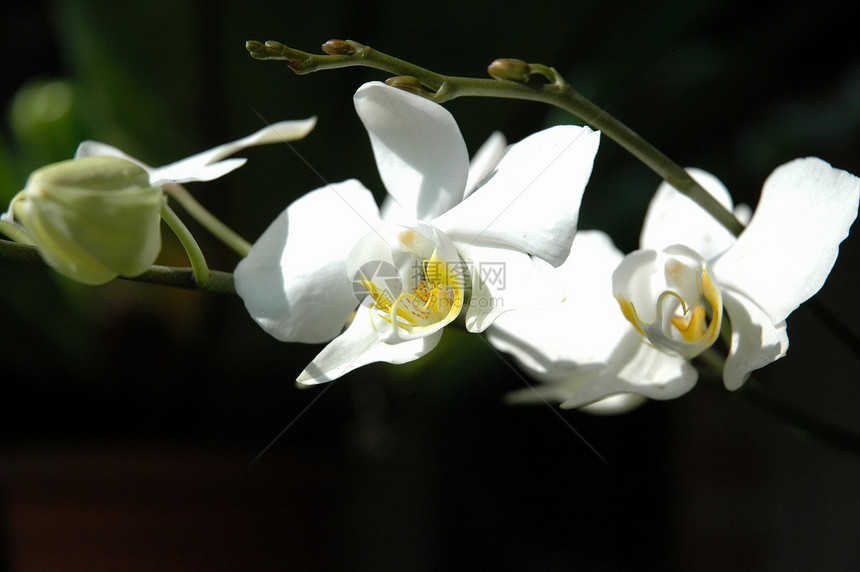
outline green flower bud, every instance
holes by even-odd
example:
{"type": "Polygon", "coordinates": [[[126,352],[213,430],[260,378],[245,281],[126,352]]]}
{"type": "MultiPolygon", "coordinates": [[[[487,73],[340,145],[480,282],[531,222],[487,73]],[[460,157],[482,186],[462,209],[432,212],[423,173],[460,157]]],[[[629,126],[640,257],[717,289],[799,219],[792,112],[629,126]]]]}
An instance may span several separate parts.
{"type": "Polygon", "coordinates": [[[76,281],[92,285],[103,284],[119,276],[136,276],[146,271],[155,261],[161,249],[160,220],[162,193],[161,188],[149,186],[149,174],[134,162],[115,157],[93,156],[52,164],[34,171],[29,177],[25,188],[12,201],[11,209],[13,217],[32,237],[46,263],[62,274],[76,281]]]}
{"type": "Polygon", "coordinates": [[[502,58],[492,62],[488,68],[488,74],[495,79],[500,80],[506,80],[524,83],[529,80],[531,73],[530,66],[527,62],[516,59],[502,58]]]}

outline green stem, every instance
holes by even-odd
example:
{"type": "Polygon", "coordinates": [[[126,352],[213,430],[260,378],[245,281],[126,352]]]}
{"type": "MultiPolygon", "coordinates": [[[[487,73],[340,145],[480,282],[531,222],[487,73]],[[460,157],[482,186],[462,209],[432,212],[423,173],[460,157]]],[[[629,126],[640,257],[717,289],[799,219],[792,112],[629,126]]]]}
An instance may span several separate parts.
{"type": "Polygon", "coordinates": [[[211,274],[202,251],[190,232],[185,225],[168,205],[163,203],[161,213],[162,217],[180,241],[188,256],[191,264],[195,283],[200,287],[204,286],[211,280],[211,274]]]}
{"type": "Polygon", "coordinates": [[[196,280],[197,273],[191,268],[183,268],[152,265],[148,271],[134,278],[125,278],[129,280],[144,283],[175,287],[190,290],[195,290],[226,294],[236,294],[233,281],[233,275],[228,272],[209,270],[210,280],[204,285],[198,284],[196,280]]]}
{"type": "MultiPolygon", "coordinates": [[[[211,279],[205,285],[201,286],[195,281],[195,275],[192,268],[184,268],[161,266],[152,266],[144,273],[135,277],[120,277],[121,280],[160,285],[184,289],[226,294],[235,294],[232,273],[220,271],[210,271],[211,279]]],[[[4,240],[0,240],[0,260],[40,265],[47,267],[34,245],[17,243],[4,240]]]]}
{"type": "Polygon", "coordinates": [[[203,206],[180,184],[170,183],[163,186],[163,190],[171,197],[175,199],[183,208],[187,212],[205,228],[229,247],[241,256],[247,256],[252,244],[240,236],[217,218],[203,206]]]}
{"type": "Polygon", "coordinates": [[[466,96],[491,97],[537,101],[556,106],[577,116],[618,143],[661,177],[697,203],[737,237],[742,231],[744,226],[682,168],[632,130],[577,92],[551,67],[531,64],[532,74],[543,76],[549,83],[543,83],[445,76],[393,57],[353,41],[330,40],[323,47],[327,55],[311,54],[290,48],[274,41],[263,43],[252,41],[246,42],[246,48],[254,58],[264,60],[288,60],[291,69],[301,75],[321,70],[357,66],[369,67],[402,76],[414,77],[431,91],[422,94],[439,103],[466,96]]]}

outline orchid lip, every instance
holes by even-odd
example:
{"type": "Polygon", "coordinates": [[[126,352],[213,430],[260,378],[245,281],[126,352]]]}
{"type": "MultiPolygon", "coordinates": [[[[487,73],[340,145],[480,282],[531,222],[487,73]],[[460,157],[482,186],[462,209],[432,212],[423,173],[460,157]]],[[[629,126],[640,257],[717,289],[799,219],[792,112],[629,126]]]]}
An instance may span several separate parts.
{"type": "Polygon", "coordinates": [[[715,342],[720,330],[722,315],[722,297],[718,287],[709,272],[707,263],[692,250],[679,247],[671,247],[656,257],[640,257],[629,263],[637,266],[637,270],[652,268],[649,273],[630,273],[630,280],[661,280],[662,287],[652,304],[655,311],[645,313],[655,317],[649,321],[643,320],[638,309],[650,306],[641,283],[624,285],[615,295],[624,316],[654,347],[690,358],[697,356],[715,342]],[[640,295],[635,300],[624,292],[640,290],[640,295]],[[662,265],[663,273],[657,273],[661,257],[669,257],[662,265]]]}
{"type": "Polygon", "coordinates": [[[362,296],[371,296],[368,306],[371,323],[384,340],[394,343],[428,335],[454,320],[459,314],[464,304],[465,282],[462,277],[462,269],[456,249],[447,237],[429,224],[420,222],[410,225],[393,225],[367,233],[356,245],[348,258],[348,270],[352,268],[354,291],[362,296]]]}

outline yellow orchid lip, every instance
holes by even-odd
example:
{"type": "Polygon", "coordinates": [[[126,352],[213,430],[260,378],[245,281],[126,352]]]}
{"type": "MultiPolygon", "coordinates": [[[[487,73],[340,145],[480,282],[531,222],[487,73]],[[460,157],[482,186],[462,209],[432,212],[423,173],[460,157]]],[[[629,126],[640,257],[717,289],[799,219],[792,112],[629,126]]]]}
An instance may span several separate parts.
{"type": "Polygon", "coordinates": [[[353,252],[362,252],[350,262],[360,270],[354,279],[355,285],[371,295],[370,318],[377,330],[387,338],[398,341],[427,335],[449,323],[458,316],[464,305],[466,286],[459,257],[448,238],[424,222],[420,227],[396,226],[388,230],[382,229],[367,236],[353,252]],[[383,328],[384,323],[398,326],[392,333],[391,328],[383,328]],[[387,267],[386,272],[378,273],[380,267],[387,267]]]}
{"type": "Polygon", "coordinates": [[[428,326],[446,319],[456,317],[463,305],[463,293],[456,276],[449,270],[442,269],[449,266],[434,253],[431,259],[422,261],[423,276],[419,278],[411,292],[403,292],[393,301],[387,292],[378,287],[363,274],[359,280],[374,300],[373,306],[381,311],[379,316],[390,323],[394,323],[408,331],[414,326],[428,326]]]}
{"type": "Polygon", "coordinates": [[[708,272],[707,263],[699,258],[695,266],[688,261],[672,258],[665,263],[664,268],[668,289],[661,291],[655,302],[654,322],[645,322],[641,317],[633,301],[621,293],[614,294],[623,315],[653,346],[689,357],[699,354],[715,342],[720,330],[722,315],[722,297],[718,288],[708,272]],[[695,298],[686,301],[681,292],[686,292],[688,299],[693,296],[693,280],[695,280],[695,298]],[[673,311],[666,305],[671,298],[677,305],[673,311]]]}

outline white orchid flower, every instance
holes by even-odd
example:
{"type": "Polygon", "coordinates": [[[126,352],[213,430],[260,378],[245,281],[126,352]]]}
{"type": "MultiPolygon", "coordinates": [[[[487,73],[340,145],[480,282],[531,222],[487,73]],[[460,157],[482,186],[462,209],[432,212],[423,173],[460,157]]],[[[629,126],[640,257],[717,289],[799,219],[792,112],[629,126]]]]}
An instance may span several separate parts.
{"type": "Polygon", "coordinates": [[[511,354],[526,373],[542,383],[510,393],[507,400],[514,403],[557,402],[564,408],[585,407],[586,411],[603,414],[625,412],[645,402],[641,395],[656,399],[668,399],[676,397],[692,388],[697,378],[696,370],[682,357],[661,351],[647,343],[630,325],[618,311],[618,305],[612,294],[612,274],[624,256],[603,231],[578,231],[567,259],[559,268],[546,267],[544,271],[561,285],[566,295],[562,303],[541,309],[512,311],[501,315],[487,331],[488,340],[498,350],[511,354]]]}
{"type": "MultiPolygon", "coordinates": [[[[765,182],[758,205],[746,229],[736,239],[692,202],[667,184],[662,184],[649,206],[640,240],[641,249],[626,256],[613,275],[613,291],[625,316],[644,337],[657,348],[691,359],[712,345],[720,333],[723,307],[731,324],[730,348],[723,371],[724,386],[734,391],[743,385],[750,373],[786,355],[788,344],[785,320],[791,312],[821,288],[837,258],[839,246],[857,215],[860,179],[817,158],[797,159],[777,168],[765,182]]],[[[691,175],[728,209],[732,209],[730,194],[718,180],[705,172],[690,170],[691,175]]]]}
{"type": "Polygon", "coordinates": [[[163,167],[153,168],[112,146],[94,141],[85,141],[79,145],[74,159],[42,167],[31,174],[24,189],[13,198],[8,212],[0,217],[5,222],[23,228],[35,244],[46,263],[60,273],[78,282],[93,285],[103,284],[119,276],[134,277],[144,272],[156,261],[161,249],[160,223],[163,204],[162,184],[213,180],[243,165],[246,159],[226,157],[247,147],[302,138],[314,128],[315,118],[300,121],[286,121],[271,125],[253,134],[163,167]]]}
{"type": "Polygon", "coordinates": [[[502,311],[517,307],[550,304],[563,296],[536,268],[531,256],[559,266],[567,257],[575,231],[579,207],[599,141],[599,134],[581,126],[560,126],[541,131],[506,149],[503,138],[494,135],[470,163],[464,140],[452,115],[438,104],[375,81],[359,87],[354,97],[355,109],[368,132],[379,172],[389,196],[380,214],[371,192],[355,179],[324,186],[296,200],[266,230],[235,270],[235,285],[251,316],[269,333],[280,340],[313,343],[330,342],[296,380],[305,386],[332,380],[371,362],[405,363],[425,355],[438,343],[444,326],[458,317],[465,306],[465,323],[470,332],[483,332],[502,311]]]}

